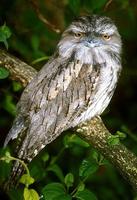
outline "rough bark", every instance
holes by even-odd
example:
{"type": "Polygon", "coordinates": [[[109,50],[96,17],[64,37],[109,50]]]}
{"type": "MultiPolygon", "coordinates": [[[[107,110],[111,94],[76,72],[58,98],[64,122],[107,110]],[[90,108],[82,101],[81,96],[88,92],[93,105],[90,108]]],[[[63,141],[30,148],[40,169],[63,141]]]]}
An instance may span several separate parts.
{"type": "MultiPolygon", "coordinates": [[[[137,157],[129,150],[122,144],[120,143],[116,145],[111,145],[108,143],[108,139],[112,136],[105,126],[101,118],[100,117],[96,117],[91,120],[87,122],[81,124],[75,129],[76,133],[80,136],[99,151],[103,155],[117,168],[124,178],[126,178],[133,188],[137,191],[137,157]]],[[[30,66],[18,59],[4,51],[0,50],[0,66],[4,67],[10,71],[10,77],[15,80],[19,81],[25,87],[32,79],[37,73],[37,72],[34,68],[30,66]]]]}
{"type": "Polygon", "coordinates": [[[112,135],[105,126],[101,118],[99,117],[94,117],[93,119],[87,122],[81,124],[77,127],[76,132],[85,140],[94,147],[117,168],[123,177],[131,184],[133,188],[137,191],[137,157],[121,143],[119,143],[116,145],[110,145],[108,142],[110,138],[112,135]]]}
{"type": "Polygon", "coordinates": [[[14,80],[18,81],[25,87],[33,78],[37,73],[37,71],[32,67],[28,65],[24,62],[13,56],[2,50],[0,50],[0,66],[4,67],[9,70],[11,79],[14,80]]]}

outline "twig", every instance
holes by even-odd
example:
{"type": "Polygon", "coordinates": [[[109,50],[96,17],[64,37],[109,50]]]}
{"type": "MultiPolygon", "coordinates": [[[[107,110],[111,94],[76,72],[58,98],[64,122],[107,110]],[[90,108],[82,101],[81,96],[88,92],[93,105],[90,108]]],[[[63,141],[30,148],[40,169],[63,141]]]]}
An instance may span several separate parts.
{"type": "Polygon", "coordinates": [[[46,27],[47,25],[50,29],[59,34],[61,31],[60,29],[56,28],[56,26],[50,23],[44,16],[40,11],[37,0],[29,0],[31,4],[39,19],[45,24],[46,24],[46,27]]]}
{"type": "MultiPolygon", "coordinates": [[[[129,150],[122,144],[120,143],[117,145],[110,146],[109,142],[108,144],[108,139],[112,136],[103,123],[103,122],[100,117],[94,117],[92,120],[81,124],[75,130],[77,134],[98,150],[117,168],[124,178],[126,178],[133,188],[137,191],[137,157],[129,150]]],[[[12,78],[19,81],[23,84],[24,88],[37,73],[32,67],[28,65],[16,58],[12,56],[1,50],[0,51],[0,63],[10,71],[11,77],[12,78]]]]}
{"type": "Polygon", "coordinates": [[[108,1],[105,5],[103,10],[106,11],[112,2],[114,0],[108,0],[108,1]]]}

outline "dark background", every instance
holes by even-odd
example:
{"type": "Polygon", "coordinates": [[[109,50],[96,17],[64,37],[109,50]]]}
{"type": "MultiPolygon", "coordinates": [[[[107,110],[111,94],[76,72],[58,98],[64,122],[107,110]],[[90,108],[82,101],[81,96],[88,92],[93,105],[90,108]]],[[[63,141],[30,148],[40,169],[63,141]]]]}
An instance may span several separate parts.
{"type": "MultiPolygon", "coordinates": [[[[122,142],[132,151],[137,153],[137,100],[137,15],[137,1],[123,0],[108,1],[106,0],[84,0],[62,0],[58,1],[54,0],[37,0],[40,10],[40,11],[49,22],[54,25],[62,31],[76,16],[84,14],[97,14],[109,16],[114,20],[121,34],[123,43],[123,70],[114,96],[108,108],[102,116],[104,122],[112,134],[118,131],[124,132],[127,136],[122,142]]],[[[53,31],[42,22],[38,17],[34,8],[34,1],[16,0],[0,0],[0,27],[5,23],[10,29],[12,34],[8,41],[9,49],[7,51],[31,65],[38,70],[47,62],[47,58],[52,55],[61,35],[53,31]],[[41,58],[45,58],[45,60],[40,62],[34,62],[41,58]]],[[[79,181],[78,171],[83,159],[88,159],[94,151],[92,148],[82,145],[77,140],[74,142],[70,142],[67,148],[64,143],[67,134],[71,138],[71,132],[64,134],[46,148],[30,166],[30,169],[37,181],[34,186],[40,195],[41,188],[51,182],[59,182],[58,176],[51,169],[51,172],[45,172],[45,166],[43,163],[43,156],[48,155],[49,157],[47,163],[54,158],[57,158],[56,164],[57,164],[64,175],[70,172],[75,176],[75,180],[74,184],[70,190],[73,190],[79,181]],[[36,169],[34,170],[34,165],[36,169]]],[[[131,187],[118,173],[109,163],[99,167],[99,169],[89,177],[86,182],[86,187],[96,195],[99,200],[117,200],[121,199],[128,200],[134,200],[137,198],[131,187]]],[[[15,115],[15,106],[19,99],[23,89],[20,84],[7,78],[5,79],[0,79],[0,145],[2,146],[4,139],[10,128],[15,115]]],[[[3,181],[8,172],[6,170],[0,172],[0,177],[3,181]]],[[[2,171],[6,164],[0,164],[2,171]]],[[[2,42],[0,44],[1,48],[5,48],[2,42]]],[[[19,195],[22,195],[21,191],[18,191],[19,195]]]]}

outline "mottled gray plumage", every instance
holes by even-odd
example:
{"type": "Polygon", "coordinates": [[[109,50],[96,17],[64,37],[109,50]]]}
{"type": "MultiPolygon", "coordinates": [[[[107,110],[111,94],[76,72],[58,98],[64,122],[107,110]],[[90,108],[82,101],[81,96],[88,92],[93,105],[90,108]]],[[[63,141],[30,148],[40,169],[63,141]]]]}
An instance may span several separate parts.
{"type": "MultiPolygon", "coordinates": [[[[90,119],[95,116],[100,115],[108,105],[113,94],[121,68],[121,39],[116,27],[110,18],[94,15],[92,16],[85,16],[77,18],[64,32],[54,54],[47,64],[43,67],[37,75],[25,89],[18,104],[18,114],[14,122],[13,126],[8,135],[5,142],[5,146],[11,140],[17,138],[18,142],[18,145],[16,149],[16,153],[19,158],[29,162],[38,154],[41,149],[51,142],[65,130],[76,126],[80,123],[90,119]]],[[[18,175],[20,166],[16,163],[13,168],[13,176],[18,175]]]]}

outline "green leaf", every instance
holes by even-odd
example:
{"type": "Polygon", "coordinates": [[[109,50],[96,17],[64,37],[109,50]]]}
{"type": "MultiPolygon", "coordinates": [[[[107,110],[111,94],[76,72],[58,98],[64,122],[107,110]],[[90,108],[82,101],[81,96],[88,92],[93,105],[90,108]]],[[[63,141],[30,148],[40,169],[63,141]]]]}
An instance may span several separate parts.
{"type": "Polygon", "coordinates": [[[19,83],[14,81],[12,82],[13,90],[14,92],[18,92],[19,91],[22,89],[22,85],[19,83]]]}
{"type": "Polygon", "coordinates": [[[4,37],[9,38],[11,35],[11,31],[8,26],[7,27],[5,23],[4,25],[0,27],[0,32],[1,32],[6,36],[4,37]]]}
{"type": "Polygon", "coordinates": [[[85,188],[85,184],[81,181],[79,185],[78,186],[77,191],[83,191],[85,188]]]}
{"type": "Polygon", "coordinates": [[[46,152],[42,155],[42,159],[44,162],[45,163],[49,160],[50,156],[49,156],[48,152],[46,152]]]}
{"type": "Polygon", "coordinates": [[[12,159],[10,155],[10,152],[5,152],[5,156],[0,157],[0,160],[5,161],[7,163],[9,163],[12,159]]]}
{"type": "Polygon", "coordinates": [[[98,152],[96,150],[92,150],[92,154],[91,154],[93,159],[97,162],[99,161],[99,156],[100,156],[98,152]]]}
{"type": "Polygon", "coordinates": [[[125,139],[126,138],[126,134],[120,131],[118,131],[117,130],[116,135],[118,135],[120,139],[125,139]]]}
{"type": "MultiPolygon", "coordinates": [[[[72,197],[70,195],[66,194],[63,194],[59,195],[56,199],[56,197],[52,199],[55,200],[72,200],[72,197]]],[[[47,200],[46,198],[45,200],[47,200]]]]}
{"type": "Polygon", "coordinates": [[[41,155],[43,154],[39,155],[39,157],[38,157],[32,161],[29,165],[30,173],[32,177],[36,180],[42,180],[47,174],[47,170],[45,170],[45,163],[42,162],[42,158],[41,155]]]}
{"type": "Polygon", "coordinates": [[[10,163],[11,161],[11,156],[9,151],[6,151],[5,154],[5,160],[4,160],[6,163],[10,163]]]}
{"type": "Polygon", "coordinates": [[[87,177],[92,174],[96,172],[97,171],[99,166],[98,165],[96,162],[87,160],[83,160],[79,170],[79,176],[83,178],[87,177]]]}
{"type": "Polygon", "coordinates": [[[75,195],[76,198],[82,200],[97,200],[97,198],[94,193],[93,193],[87,189],[86,189],[82,191],[78,191],[75,195]]]}
{"type": "Polygon", "coordinates": [[[16,112],[16,107],[14,103],[13,102],[13,98],[10,94],[6,94],[5,98],[5,102],[4,100],[3,105],[4,109],[14,116],[15,116],[16,112]]]}
{"type": "Polygon", "coordinates": [[[27,174],[23,174],[25,175],[22,175],[19,182],[23,184],[28,186],[34,183],[35,182],[34,178],[27,174]]]}
{"type": "Polygon", "coordinates": [[[65,177],[65,180],[64,181],[67,187],[68,188],[73,186],[74,181],[74,177],[72,173],[68,173],[65,177]]]}
{"type": "Polygon", "coordinates": [[[69,140],[70,136],[69,135],[65,135],[64,139],[63,140],[63,141],[65,148],[69,148],[70,144],[69,140]]]}
{"type": "Polygon", "coordinates": [[[8,46],[7,39],[11,36],[11,32],[8,26],[7,27],[5,23],[4,25],[0,27],[0,42],[3,42],[5,45],[8,50],[8,46]]]}
{"type": "Polygon", "coordinates": [[[54,165],[50,165],[47,169],[47,171],[50,171],[54,172],[61,182],[64,182],[64,177],[63,173],[61,169],[57,164],[52,164],[54,165]]]}
{"type": "Polygon", "coordinates": [[[73,147],[71,146],[75,144],[86,148],[90,146],[90,145],[75,134],[71,134],[73,135],[66,135],[64,138],[64,144],[66,148],[71,147],[73,147]]]}
{"type": "Polygon", "coordinates": [[[93,149],[90,154],[90,158],[94,161],[100,166],[101,165],[103,165],[107,162],[105,161],[104,160],[104,156],[101,155],[103,154],[101,154],[95,150],[93,149]]]}
{"type": "Polygon", "coordinates": [[[70,142],[78,145],[83,147],[87,147],[86,148],[90,146],[90,145],[79,137],[75,134],[73,134],[70,139],[70,142]]]}
{"type": "Polygon", "coordinates": [[[9,76],[9,72],[6,68],[2,67],[0,67],[0,79],[4,79],[8,77],[9,76]]]}
{"type": "Polygon", "coordinates": [[[66,194],[64,186],[60,183],[51,183],[47,185],[43,188],[42,193],[45,200],[71,200],[71,197],[67,194],[66,194]]]}
{"type": "Polygon", "coordinates": [[[23,197],[24,195],[24,200],[39,200],[40,198],[37,192],[33,189],[29,189],[25,187],[24,190],[23,197]]]}
{"type": "Polygon", "coordinates": [[[10,153],[8,148],[7,147],[5,148],[0,149],[0,157],[1,161],[5,161],[4,162],[0,162],[0,180],[1,184],[7,177],[8,179],[8,177],[10,173],[11,165],[11,161],[10,163],[11,160],[7,157],[10,156],[10,153]]]}
{"type": "Polygon", "coordinates": [[[109,137],[107,141],[108,145],[113,146],[118,145],[120,142],[119,136],[115,135],[113,135],[109,137]]]}
{"type": "Polygon", "coordinates": [[[6,151],[5,154],[7,157],[10,157],[11,155],[9,151],[6,151]]]}

